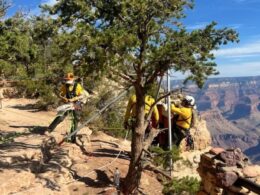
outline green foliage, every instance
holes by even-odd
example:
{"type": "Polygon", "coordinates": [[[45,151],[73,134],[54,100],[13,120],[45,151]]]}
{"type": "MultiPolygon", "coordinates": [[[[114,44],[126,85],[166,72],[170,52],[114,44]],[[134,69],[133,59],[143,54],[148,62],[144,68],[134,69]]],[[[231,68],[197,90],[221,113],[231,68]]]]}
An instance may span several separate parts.
{"type": "Polygon", "coordinates": [[[120,127],[122,128],[123,115],[121,111],[121,114],[118,109],[120,108],[118,107],[117,107],[113,109],[109,109],[107,113],[108,113],[107,118],[106,116],[107,120],[106,121],[107,125],[110,125],[107,127],[116,128],[120,128],[120,127]]]}
{"type": "MultiPolygon", "coordinates": [[[[96,114],[98,111],[96,104],[98,101],[96,98],[92,98],[91,100],[86,103],[83,107],[82,113],[81,116],[81,120],[82,124],[84,122],[94,114],[96,114]]],[[[95,132],[100,130],[103,126],[104,128],[104,119],[103,121],[102,116],[100,116],[90,122],[88,126],[95,132]]]]}
{"type": "Polygon", "coordinates": [[[173,146],[172,150],[166,150],[166,151],[159,147],[151,146],[149,149],[149,151],[155,154],[153,161],[156,166],[160,166],[161,165],[165,168],[167,168],[169,165],[169,161],[171,158],[173,163],[183,158],[181,157],[180,156],[180,151],[178,147],[174,146],[173,146]]]}
{"type": "Polygon", "coordinates": [[[152,83],[147,86],[147,91],[146,89],[147,93],[148,94],[150,95],[154,98],[156,98],[159,85],[157,82],[153,82],[155,83],[152,83]]]}
{"type": "MultiPolygon", "coordinates": [[[[124,114],[125,110],[125,105],[124,107],[125,100],[122,100],[117,102],[106,110],[98,119],[92,122],[92,125],[96,128],[102,129],[103,130],[107,133],[111,135],[111,136],[124,138],[126,133],[126,131],[123,127],[124,114]]],[[[116,95],[109,89],[105,88],[105,90],[99,91],[100,95],[95,99],[91,99],[91,101],[85,106],[87,110],[89,110],[84,113],[84,118],[88,118],[86,116],[91,114],[95,112],[95,110],[99,110],[101,109],[109,103],[112,99],[116,97],[116,95]]],[[[102,83],[105,84],[106,86],[106,83],[102,83]]]]}
{"type": "MultiPolygon", "coordinates": [[[[73,70],[78,76],[85,78],[90,76],[94,79],[106,75],[127,85],[134,84],[146,93],[156,80],[157,76],[170,68],[176,71],[187,72],[191,73],[187,79],[195,80],[200,87],[209,75],[217,73],[214,66],[212,50],[217,49],[222,44],[237,40],[237,33],[230,29],[215,29],[216,23],[211,23],[204,29],[188,32],[179,21],[184,15],[182,10],[193,7],[192,0],[142,1],[113,1],[109,2],[102,0],[92,1],[70,0],[57,2],[53,7],[43,6],[43,9],[52,14],[57,14],[58,17],[54,19],[47,15],[36,16],[31,18],[25,18],[24,14],[18,13],[13,17],[0,22],[0,45],[1,49],[0,54],[1,61],[0,70],[9,78],[16,74],[16,79],[32,78],[39,79],[51,79],[50,83],[42,83],[42,85],[55,85],[65,72],[73,70]],[[172,22],[172,26],[166,25],[172,22]]],[[[0,1],[0,7],[7,8],[7,1],[0,1]]],[[[52,98],[43,98],[41,102],[48,101],[52,102],[52,98]]]]}
{"type": "MultiPolygon", "coordinates": [[[[238,40],[238,35],[234,30],[226,28],[217,29],[215,22],[209,23],[205,28],[192,31],[188,31],[180,20],[185,17],[184,10],[193,7],[193,0],[144,0],[140,1],[132,0],[94,0],[64,0],[58,2],[53,6],[43,6],[43,10],[47,11],[50,15],[44,15],[27,19],[21,12],[11,18],[0,21],[0,57],[1,61],[0,72],[11,78],[15,75],[17,80],[31,80],[21,84],[21,89],[32,94],[39,93],[43,104],[54,103],[54,97],[52,93],[60,79],[66,71],[72,71],[82,78],[90,77],[95,80],[106,76],[126,86],[133,85],[137,96],[137,110],[141,112],[136,121],[142,121],[145,96],[156,81],[158,76],[165,74],[168,69],[188,74],[186,81],[192,80],[201,88],[208,76],[217,74],[213,50],[217,50],[221,45],[238,40]],[[56,15],[55,19],[51,18],[51,14],[56,15]]],[[[100,124],[106,124],[107,120],[111,126],[118,126],[121,119],[117,120],[117,113],[106,114],[100,124]]],[[[171,158],[178,156],[176,150],[165,152],[159,151],[158,161],[163,161],[165,155],[171,158]]],[[[139,129],[145,129],[143,123],[137,123],[139,129]]],[[[93,111],[100,105],[94,104],[93,111]]],[[[138,162],[135,158],[132,162],[138,162]]],[[[135,146],[134,149],[142,146],[135,146]]],[[[134,139],[132,143],[137,143],[134,139]]]]}
{"type": "Polygon", "coordinates": [[[45,6],[44,9],[49,11],[52,14],[58,14],[60,23],[63,28],[71,27],[76,23],[75,28],[69,33],[74,41],[73,46],[78,48],[79,53],[78,58],[82,63],[82,67],[88,72],[105,73],[112,71],[118,76],[124,79],[129,83],[137,83],[144,87],[154,82],[157,76],[165,72],[170,68],[176,71],[187,72],[191,73],[186,80],[194,80],[200,87],[209,75],[217,73],[215,68],[214,57],[211,51],[219,48],[220,45],[237,40],[237,34],[234,30],[225,28],[221,29],[216,29],[216,24],[214,21],[203,29],[196,30],[188,32],[179,20],[185,16],[183,12],[184,8],[192,8],[193,4],[191,0],[143,1],[131,1],[127,0],[121,1],[106,1],[102,0],[92,1],[71,0],[69,1],[61,1],[52,7],[45,6]],[[141,76],[146,78],[144,82],[139,79],[141,76]],[[134,77],[132,73],[137,73],[134,77]]]}
{"type": "MultiPolygon", "coordinates": [[[[125,138],[125,137],[127,130],[123,128],[124,114],[124,110],[122,106],[120,106],[120,102],[119,101],[119,105],[115,105],[115,106],[107,110],[107,111],[102,117],[103,122],[104,120],[104,127],[102,128],[105,132],[114,137],[125,138]]],[[[129,134],[127,138],[130,139],[131,137],[131,132],[129,132],[129,134]]]]}
{"type": "Polygon", "coordinates": [[[193,177],[186,176],[186,177],[181,178],[179,179],[175,178],[171,181],[165,184],[164,185],[163,194],[169,195],[174,194],[180,194],[184,192],[188,193],[190,195],[196,195],[200,188],[200,182],[197,178],[193,177]]]}
{"type": "Polygon", "coordinates": [[[0,37],[1,41],[0,45],[1,47],[1,54],[0,52],[1,59],[9,63],[10,65],[15,67],[14,71],[20,68],[18,67],[24,67],[25,72],[29,76],[33,76],[34,72],[34,67],[33,69],[32,62],[36,61],[37,51],[37,45],[34,44],[31,34],[32,34],[30,23],[24,19],[24,14],[18,13],[11,18],[5,20],[2,24],[1,33],[0,37]]]}
{"type": "Polygon", "coordinates": [[[187,159],[186,160],[182,160],[181,163],[185,166],[191,168],[192,166],[192,162],[187,159]]]}
{"type": "Polygon", "coordinates": [[[7,10],[11,5],[10,1],[6,0],[0,0],[0,18],[1,18],[5,15],[7,10]]]}
{"type": "Polygon", "coordinates": [[[14,138],[18,137],[24,134],[25,133],[16,132],[12,132],[4,135],[0,134],[0,144],[9,143],[14,141],[14,138]]]}
{"type": "Polygon", "coordinates": [[[56,95],[54,93],[54,87],[46,84],[42,84],[37,88],[37,92],[39,95],[40,99],[37,103],[37,107],[40,109],[43,109],[48,110],[49,106],[54,107],[58,105],[58,99],[56,95]]]}
{"type": "Polygon", "coordinates": [[[17,86],[16,86],[19,93],[20,94],[25,97],[36,98],[40,98],[38,102],[37,103],[36,108],[43,109],[47,109],[50,105],[55,106],[57,106],[58,100],[55,94],[54,93],[55,89],[53,85],[48,85],[45,80],[31,80],[27,79],[29,80],[22,80],[22,81],[17,83],[17,86]]]}

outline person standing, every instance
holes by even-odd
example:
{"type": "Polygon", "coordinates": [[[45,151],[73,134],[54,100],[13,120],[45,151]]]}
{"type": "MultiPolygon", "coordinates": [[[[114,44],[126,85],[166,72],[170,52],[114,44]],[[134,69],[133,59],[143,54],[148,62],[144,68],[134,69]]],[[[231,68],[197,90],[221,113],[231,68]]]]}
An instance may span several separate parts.
{"type": "MultiPolygon", "coordinates": [[[[125,115],[124,120],[124,128],[126,129],[130,127],[132,129],[136,120],[136,103],[137,99],[135,94],[129,98],[129,99],[125,115]]],[[[150,122],[150,124],[148,127],[145,132],[145,136],[147,136],[149,132],[151,127],[157,127],[159,120],[159,113],[156,105],[155,107],[154,105],[152,115],[150,122]]],[[[153,97],[149,95],[146,95],[145,98],[145,117],[147,117],[152,105],[153,105],[155,101],[153,97]]]]}
{"type": "MultiPolygon", "coordinates": [[[[181,142],[185,137],[188,143],[186,143],[192,145],[193,143],[193,141],[190,134],[190,130],[192,122],[192,116],[193,118],[192,110],[195,105],[195,101],[194,97],[187,95],[182,99],[181,104],[182,105],[178,106],[173,103],[172,103],[170,108],[174,118],[173,122],[172,133],[172,138],[173,144],[179,147],[181,142]]],[[[164,107],[165,110],[167,110],[166,105],[164,107]]]]}
{"type": "MultiPolygon", "coordinates": [[[[82,109],[82,105],[81,98],[82,100],[84,94],[84,90],[80,83],[76,82],[73,73],[67,73],[65,77],[63,79],[63,85],[62,85],[60,90],[59,97],[64,103],[72,103],[74,108],[75,109],[65,111],[60,115],[57,116],[49,126],[47,130],[49,133],[53,131],[57,126],[59,124],[64,120],[66,116],[70,113],[73,115],[73,124],[70,131],[71,133],[75,131],[77,129],[78,125],[79,117],[82,109]]],[[[73,143],[77,142],[76,141],[76,134],[72,136],[70,141],[73,143]]]]}

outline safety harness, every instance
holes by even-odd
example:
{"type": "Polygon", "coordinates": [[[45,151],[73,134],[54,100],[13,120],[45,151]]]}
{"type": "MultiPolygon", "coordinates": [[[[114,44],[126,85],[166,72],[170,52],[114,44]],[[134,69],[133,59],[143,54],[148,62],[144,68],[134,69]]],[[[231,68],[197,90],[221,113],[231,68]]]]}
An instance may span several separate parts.
{"type": "Polygon", "coordinates": [[[69,99],[76,97],[76,89],[78,84],[76,81],[73,86],[73,87],[72,91],[69,91],[69,86],[66,85],[66,98],[69,99]]]}
{"type": "MultiPolygon", "coordinates": [[[[187,128],[189,129],[186,129],[182,127],[181,127],[176,123],[176,127],[185,131],[186,136],[185,141],[186,139],[186,147],[189,149],[193,150],[194,148],[194,140],[192,136],[191,137],[190,128],[192,127],[187,128]]],[[[192,114],[187,118],[186,118],[179,120],[177,118],[176,122],[183,121],[187,123],[189,126],[192,124],[188,122],[188,118],[189,119],[191,118],[193,114],[192,114]]],[[[178,117],[179,119],[179,116],[178,117]]]]}
{"type": "MultiPolygon", "coordinates": [[[[193,113],[191,111],[191,115],[187,118],[181,119],[182,120],[177,119],[179,118],[179,115],[177,115],[176,122],[182,122],[182,121],[188,124],[189,126],[188,130],[189,128],[190,130],[191,123],[188,122],[188,119],[192,118],[193,113]]],[[[187,130],[183,128],[179,126],[181,128],[185,130],[187,130]]]]}

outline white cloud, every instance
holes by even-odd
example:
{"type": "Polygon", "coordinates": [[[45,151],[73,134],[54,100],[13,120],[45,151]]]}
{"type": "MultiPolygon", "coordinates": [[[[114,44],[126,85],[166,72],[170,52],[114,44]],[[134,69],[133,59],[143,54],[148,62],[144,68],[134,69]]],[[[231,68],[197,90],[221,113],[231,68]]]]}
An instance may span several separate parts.
{"type": "MultiPolygon", "coordinates": [[[[28,15],[32,16],[36,16],[35,15],[37,16],[41,14],[41,10],[39,6],[35,7],[34,9],[30,10],[30,14],[28,15]]],[[[41,0],[41,3],[39,4],[44,4],[52,6],[58,2],[57,0],[41,0]]]]}
{"type": "Polygon", "coordinates": [[[259,55],[260,57],[260,41],[256,41],[255,43],[252,43],[244,45],[240,47],[231,48],[221,49],[213,52],[216,57],[225,57],[223,58],[232,57],[242,57],[255,56],[259,55]]]}
{"type": "Polygon", "coordinates": [[[260,76],[260,61],[254,61],[256,62],[252,62],[246,63],[247,62],[231,64],[226,64],[218,65],[217,68],[217,70],[221,73],[217,76],[220,77],[227,77],[244,76],[260,76]]]}
{"type": "Polygon", "coordinates": [[[209,24],[210,23],[202,22],[200,23],[199,23],[192,25],[188,25],[186,28],[189,30],[201,29],[207,27],[205,26],[209,24]]]}
{"type": "Polygon", "coordinates": [[[233,24],[229,26],[231,27],[229,28],[238,29],[240,28],[244,25],[240,24],[233,24]]]}
{"type": "MultiPolygon", "coordinates": [[[[193,25],[188,25],[185,27],[189,30],[203,29],[204,28],[212,22],[199,22],[201,23],[197,23],[193,25]]],[[[232,24],[227,27],[234,29],[238,29],[242,27],[242,24],[232,24]]],[[[220,25],[217,26],[220,28],[223,28],[228,26],[223,26],[223,27],[220,25]]]]}
{"type": "Polygon", "coordinates": [[[235,2],[240,3],[250,3],[259,2],[259,0],[234,0],[235,2]]]}
{"type": "Polygon", "coordinates": [[[42,2],[40,3],[44,4],[51,5],[51,6],[57,3],[57,0],[42,0],[42,2]]]}
{"type": "MultiPolygon", "coordinates": [[[[219,62],[216,68],[219,72],[221,74],[219,74],[215,76],[210,76],[210,78],[219,77],[234,77],[253,76],[260,76],[260,61],[256,61],[252,62],[234,62],[222,64],[220,63],[219,62]]],[[[171,75],[171,79],[182,79],[186,78],[189,74],[188,72],[185,74],[180,73],[182,72],[172,72],[171,75]]]]}

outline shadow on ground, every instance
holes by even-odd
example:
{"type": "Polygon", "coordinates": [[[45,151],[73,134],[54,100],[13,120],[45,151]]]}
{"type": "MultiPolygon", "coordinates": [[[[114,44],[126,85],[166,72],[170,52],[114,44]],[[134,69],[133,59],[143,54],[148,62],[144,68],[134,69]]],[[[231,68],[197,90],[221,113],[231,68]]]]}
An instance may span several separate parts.
{"type": "Polygon", "coordinates": [[[15,125],[11,125],[8,127],[17,128],[27,128],[29,130],[28,134],[32,133],[33,134],[39,134],[43,135],[45,131],[46,131],[48,127],[46,126],[29,126],[15,125]]]}
{"type": "Polygon", "coordinates": [[[105,172],[106,171],[98,170],[94,170],[96,174],[96,179],[93,179],[89,177],[83,177],[79,176],[76,172],[72,170],[73,174],[73,178],[78,181],[83,182],[88,186],[91,187],[98,188],[103,187],[107,187],[111,184],[113,184],[113,183],[110,179],[105,172]]]}
{"type": "Polygon", "coordinates": [[[36,104],[24,104],[26,105],[16,104],[18,105],[10,106],[8,107],[13,108],[20,110],[26,110],[32,112],[36,112],[41,111],[34,105],[36,104]]]}

